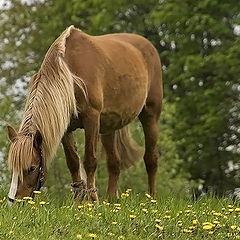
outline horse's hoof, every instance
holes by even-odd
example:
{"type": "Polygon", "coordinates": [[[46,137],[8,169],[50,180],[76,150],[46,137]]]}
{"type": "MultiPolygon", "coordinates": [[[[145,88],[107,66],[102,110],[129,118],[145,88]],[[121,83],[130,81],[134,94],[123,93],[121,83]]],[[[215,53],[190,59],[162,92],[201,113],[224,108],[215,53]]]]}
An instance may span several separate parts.
{"type": "Polygon", "coordinates": [[[84,180],[80,180],[82,181],[72,183],[71,185],[73,194],[75,200],[82,202],[87,194],[86,184],[84,180]]]}

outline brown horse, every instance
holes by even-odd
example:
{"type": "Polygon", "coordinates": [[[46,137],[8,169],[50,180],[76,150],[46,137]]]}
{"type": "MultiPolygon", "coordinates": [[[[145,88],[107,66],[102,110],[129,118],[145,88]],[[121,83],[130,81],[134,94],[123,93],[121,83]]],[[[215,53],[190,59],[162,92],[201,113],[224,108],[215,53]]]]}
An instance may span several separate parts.
{"type": "Polygon", "coordinates": [[[46,178],[47,170],[58,145],[62,142],[66,157],[67,164],[71,174],[73,182],[72,186],[76,197],[82,199],[87,192],[93,202],[99,198],[95,189],[95,172],[97,165],[96,153],[99,134],[106,153],[109,179],[107,192],[109,196],[117,197],[117,184],[121,168],[129,167],[139,156],[136,146],[129,135],[127,125],[137,117],[142,124],[145,137],[145,150],[144,159],[147,171],[150,194],[154,195],[156,188],[157,157],[156,150],[156,145],[158,137],[158,120],[160,115],[162,103],[162,79],[160,59],[156,50],[150,42],[143,37],[133,34],[112,34],[100,36],[91,36],[70,25],[54,42],[49,49],[38,72],[31,79],[23,118],[18,134],[12,127],[8,126],[8,135],[12,142],[9,153],[9,166],[13,173],[11,186],[9,194],[9,201],[26,196],[32,196],[34,190],[40,189],[46,178]],[[76,128],[83,128],[85,132],[85,155],[83,163],[87,178],[87,183],[82,179],[79,160],[72,133],[76,128]]]}

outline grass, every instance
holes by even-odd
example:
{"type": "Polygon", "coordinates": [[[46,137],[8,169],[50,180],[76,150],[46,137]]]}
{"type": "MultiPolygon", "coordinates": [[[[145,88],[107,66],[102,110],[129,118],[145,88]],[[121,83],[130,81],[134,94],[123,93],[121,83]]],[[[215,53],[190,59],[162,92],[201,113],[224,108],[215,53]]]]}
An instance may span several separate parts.
{"type": "Polygon", "coordinates": [[[207,239],[240,239],[240,203],[227,199],[219,199],[212,197],[204,197],[196,202],[192,202],[183,198],[179,199],[173,196],[163,197],[159,197],[157,201],[153,199],[147,194],[135,194],[128,190],[121,195],[119,200],[110,203],[106,201],[102,200],[97,204],[88,203],[80,204],[74,203],[70,197],[63,201],[60,201],[48,195],[40,194],[33,200],[26,200],[24,205],[20,202],[11,207],[6,204],[6,201],[1,193],[0,210],[0,239],[40,239],[69,239],[135,239],[165,239],[169,240],[174,239],[190,240],[207,239]]]}

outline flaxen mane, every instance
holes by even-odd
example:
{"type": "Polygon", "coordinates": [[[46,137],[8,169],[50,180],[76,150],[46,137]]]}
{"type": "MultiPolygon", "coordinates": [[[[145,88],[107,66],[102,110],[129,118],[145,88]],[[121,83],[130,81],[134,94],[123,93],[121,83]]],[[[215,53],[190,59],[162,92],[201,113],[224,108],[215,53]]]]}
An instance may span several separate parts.
{"type": "Polygon", "coordinates": [[[77,114],[76,102],[74,92],[74,83],[79,85],[87,101],[87,92],[86,87],[82,80],[73,74],[69,69],[63,58],[65,54],[66,46],[66,41],[74,27],[70,26],[56,39],[49,49],[38,72],[31,79],[29,87],[29,92],[22,121],[18,135],[11,146],[9,154],[9,165],[10,169],[14,169],[18,174],[22,175],[24,169],[28,168],[31,162],[31,157],[33,153],[33,141],[36,130],[39,130],[43,138],[42,152],[45,163],[48,166],[60,142],[63,135],[69,124],[71,116],[76,116],[77,114]]]}

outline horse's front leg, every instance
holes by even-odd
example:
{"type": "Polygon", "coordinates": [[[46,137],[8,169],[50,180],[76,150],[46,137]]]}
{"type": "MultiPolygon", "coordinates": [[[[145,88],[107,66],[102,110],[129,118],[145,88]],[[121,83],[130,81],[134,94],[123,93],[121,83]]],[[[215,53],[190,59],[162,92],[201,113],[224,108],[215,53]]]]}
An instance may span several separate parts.
{"type": "Polygon", "coordinates": [[[97,166],[97,145],[99,132],[100,120],[100,113],[96,111],[91,111],[91,113],[88,113],[84,119],[83,124],[84,122],[85,138],[85,147],[84,166],[87,177],[87,186],[89,194],[91,201],[98,201],[98,197],[97,192],[95,185],[95,173],[97,166]]]}
{"type": "Polygon", "coordinates": [[[72,179],[72,187],[75,200],[76,199],[80,201],[82,201],[83,200],[86,193],[86,184],[84,180],[82,179],[80,165],[80,161],[74,139],[72,133],[65,133],[64,137],[62,138],[62,142],[66,158],[67,165],[70,171],[72,179]]]}

